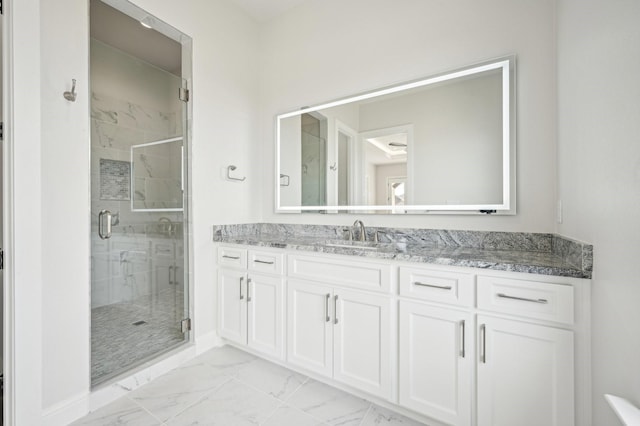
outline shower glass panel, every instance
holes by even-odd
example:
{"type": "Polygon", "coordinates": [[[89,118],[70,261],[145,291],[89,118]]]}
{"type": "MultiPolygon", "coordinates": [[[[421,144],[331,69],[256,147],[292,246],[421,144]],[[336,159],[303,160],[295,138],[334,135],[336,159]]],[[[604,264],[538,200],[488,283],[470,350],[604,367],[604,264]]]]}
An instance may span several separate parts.
{"type": "MultiPolygon", "coordinates": [[[[182,44],[154,30],[141,27],[139,22],[98,0],[91,0],[91,149],[92,155],[91,304],[91,385],[103,383],[188,341],[189,331],[181,326],[188,317],[188,277],[187,180],[187,104],[178,98],[180,90],[186,87],[183,71],[182,44]],[[109,35],[125,29],[142,33],[125,39],[109,35]],[[143,53],[165,49],[161,64],[143,53]],[[136,53],[126,43],[140,45],[140,41],[147,46],[136,53]],[[172,67],[165,60],[176,54],[172,67]]],[[[128,3],[127,14],[137,9],[128,3]]]]}
{"type": "Polygon", "coordinates": [[[327,163],[327,122],[325,117],[318,118],[309,114],[303,114],[301,118],[301,173],[302,197],[301,202],[303,206],[312,205],[322,205],[326,204],[327,163]]]}

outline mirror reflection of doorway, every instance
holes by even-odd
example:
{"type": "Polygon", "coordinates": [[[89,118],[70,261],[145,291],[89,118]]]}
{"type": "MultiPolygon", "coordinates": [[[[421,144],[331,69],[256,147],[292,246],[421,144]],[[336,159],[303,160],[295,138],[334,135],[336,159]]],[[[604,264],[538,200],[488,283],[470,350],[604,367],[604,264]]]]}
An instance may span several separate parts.
{"type": "Polygon", "coordinates": [[[188,100],[187,84],[190,79],[190,39],[132,4],[121,0],[90,0],[91,171],[91,384],[96,386],[189,341],[188,246],[188,218],[187,152],[189,139],[187,134],[188,100]]]}
{"type": "Polygon", "coordinates": [[[387,178],[387,201],[388,205],[395,206],[404,206],[406,198],[405,199],[406,176],[400,177],[391,177],[387,178]]]}

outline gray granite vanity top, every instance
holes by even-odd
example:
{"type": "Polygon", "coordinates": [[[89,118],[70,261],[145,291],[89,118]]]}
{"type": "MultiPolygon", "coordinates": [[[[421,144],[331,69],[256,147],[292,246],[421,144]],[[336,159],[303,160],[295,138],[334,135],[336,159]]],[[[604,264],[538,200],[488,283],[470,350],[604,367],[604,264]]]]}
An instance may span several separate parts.
{"type": "Polygon", "coordinates": [[[351,241],[342,238],[343,227],[313,225],[245,224],[241,225],[226,225],[214,227],[214,241],[236,244],[311,252],[316,252],[411,262],[469,267],[476,268],[582,278],[591,278],[592,266],[592,246],[551,234],[409,229],[373,228],[367,230],[367,242],[351,241]],[[375,231],[380,231],[380,243],[370,242],[375,231]]]}

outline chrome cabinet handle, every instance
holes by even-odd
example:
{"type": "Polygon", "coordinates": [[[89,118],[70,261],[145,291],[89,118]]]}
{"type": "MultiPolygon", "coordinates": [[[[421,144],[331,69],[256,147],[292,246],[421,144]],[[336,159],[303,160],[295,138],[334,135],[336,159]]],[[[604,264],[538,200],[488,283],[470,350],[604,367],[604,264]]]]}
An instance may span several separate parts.
{"type": "Polygon", "coordinates": [[[430,284],[423,283],[416,281],[413,284],[415,285],[427,287],[440,289],[445,290],[451,290],[452,288],[452,286],[442,286],[430,284]]]}
{"type": "Polygon", "coordinates": [[[168,271],[168,280],[170,285],[174,283],[172,279],[172,275],[171,273],[174,266],[169,266],[168,271]]]}
{"type": "Polygon", "coordinates": [[[257,260],[254,260],[255,263],[259,263],[264,264],[272,265],[275,263],[272,261],[264,261],[256,259],[257,260]]]}
{"type": "Polygon", "coordinates": [[[240,257],[239,256],[235,256],[223,255],[222,257],[224,258],[236,260],[240,259],[240,257]]]}
{"type": "Polygon", "coordinates": [[[547,304],[549,300],[545,299],[536,299],[519,297],[515,296],[511,296],[503,293],[497,293],[497,297],[501,298],[524,301],[542,304],[547,304]]]}
{"type": "Polygon", "coordinates": [[[465,358],[465,320],[463,320],[460,322],[461,332],[461,343],[460,356],[463,358],[465,358]]]}
{"type": "Polygon", "coordinates": [[[326,322],[330,322],[329,309],[329,301],[331,296],[330,293],[327,293],[326,295],[325,308],[325,315],[326,319],[325,320],[326,322]]]}
{"type": "Polygon", "coordinates": [[[334,298],[334,324],[338,324],[339,320],[338,319],[338,312],[337,307],[338,299],[338,295],[335,295],[334,298]]]}
{"type": "Polygon", "coordinates": [[[100,238],[104,240],[110,238],[112,233],[112,227],[111,223],[112,215],[109,210],[100,210],[98,217],[98,233],[100,238]],[[103,232],[105,221],[106,217],[106,233],[103,232]]]}
{"type": "Polygon", "coordinates": [[[245,299],[244,298],[244,296],[242,292],[242,286],[244,279],[244,277],[240,277],[239,293],[240,299],[241,300],[245,299]]]}
{"type": "Polygon", "coordinates": [[[480,362],[482,363],[486,363],[486,328],[485,324],[481,324],[480,327],[480,362]]]}
{"type": "Polygon", "coordinates": [[[252,280],[250,277],[247,281],[247,302],[252,302],[251,295],[250,287],[252,280]]]}

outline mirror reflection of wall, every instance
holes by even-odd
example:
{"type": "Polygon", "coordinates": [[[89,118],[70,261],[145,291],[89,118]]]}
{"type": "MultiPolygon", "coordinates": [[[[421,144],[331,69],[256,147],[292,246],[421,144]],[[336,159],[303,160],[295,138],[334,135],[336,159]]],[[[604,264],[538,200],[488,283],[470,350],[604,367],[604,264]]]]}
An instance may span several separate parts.
{"type": "Polygon", "coordinates": [[[350,200],[349,181],[349,174],[350,148],[351,140],[350,136],[342,132],[338,132],[337,148],[337,162],[338,184],[338,205],[348,205],[350,200]]]}

